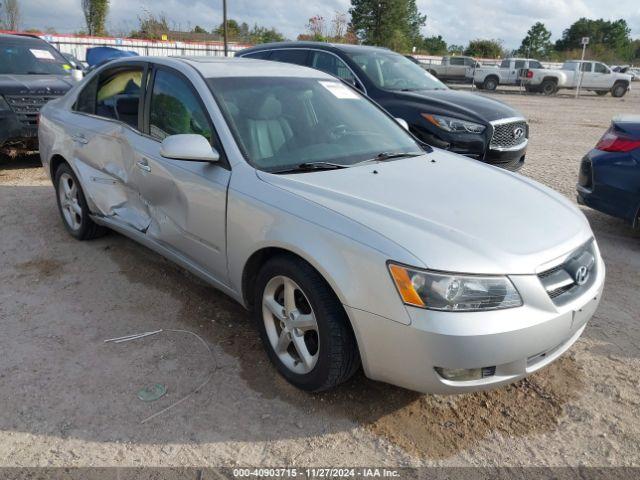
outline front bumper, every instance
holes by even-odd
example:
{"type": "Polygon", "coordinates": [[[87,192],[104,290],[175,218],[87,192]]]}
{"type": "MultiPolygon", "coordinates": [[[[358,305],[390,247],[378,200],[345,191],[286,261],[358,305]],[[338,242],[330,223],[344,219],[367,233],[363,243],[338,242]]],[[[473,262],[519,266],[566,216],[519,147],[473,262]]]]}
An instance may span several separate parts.
{"type": "Polygon", "coordinates": [[[356,335],[366,375],[370,378],[426,393],[450,394],[488,389],[516,381],[546,366],[565,352],[580,336],[599,303],[602,293],[605,274],[604,265],[598,253],[597,259],[598,265],[595,281],[577,298],[561,306],[556,305],[547,293],[536,275],[519,275],[510,277],[523,298],[524,306],[516,308],[496,311],[464,313],[441,312],[408,307],[411,325],[404,325],[368,312],[346,307],[356,335]],[[445,380],[436,371],[435,367],[450,369],[470,369],[495,367],[495,374],[478,380],[464,381],[445,380]]]}
{"type": "Polygon", "coordinates": [[[528,141],[514,149],[510,149],[500,150],[491,148],[490,144],[493,131],[489,128],[486,133],[478,134],[465,133],[453,134],[442,131],[431,131],[429,125],[429,130],[420,125],[418,128],[412,128],[412,131],[423,141],[430,145],[485,162],[486,163],[513,171],[519,170],[524,165],[528,141]]]}
{"type": "Polygon", "coordinates": [[[2,111],[0,114],[0,148],[15,146],[26,148],[36,148],[37,144],[37,140],[38,126],[20,117],[12,111],[2,111]]]}

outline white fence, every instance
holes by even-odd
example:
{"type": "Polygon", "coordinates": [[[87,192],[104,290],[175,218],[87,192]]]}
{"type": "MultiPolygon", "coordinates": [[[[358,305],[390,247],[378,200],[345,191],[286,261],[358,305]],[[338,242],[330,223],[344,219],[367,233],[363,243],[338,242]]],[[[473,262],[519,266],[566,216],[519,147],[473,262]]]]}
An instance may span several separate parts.
{"type": "MultiPolygon", "coordinates": [[[[200,42],[152,40],[110,37],[97,37],[60,34],[39,34],[41,38],[52,44],[63,53],[70,53],[83,62],[86,58],[86,49],[98,46],[109,46],[124,50],[136,52],[140,55],[157,56],[183,55],[196,56],[224,56],[224,47],[222,42],[200,42]]],[[[443,61],[441,56],[416,55],[415,58],[425,65],[439,65],[443,61]]],[[[231,57],[235,52],[251,46],[246,44],[228,43],[228,49],[231,57]]],[[[501,59],[476,59],[484,66],[496,66],[500,64],[501,59]]],[[[546,68],[558,68],[563,64],[559,63],[541,62],[546,68]]]]}
{"type": "MultiPolygon", "coordinates": [[[[71,54],[83,62],[86,58],[86,49],[101,46],[107,46],[138,53],[139,55],[158,56],[182,55],[197,56],[224,56],[224,46],[222,42],[197,42],[149,40],[124,38],[77,36],[57,34],[55,35],[41,34],[40,37],[53,45],[62,52],[71,54]]],[[[249,46],[244,44],[229,43],[228,48],[230,55],[249,46]]]]}
{"type": "MultiPolygon", "coordinates": [[[[414,57],[419,60],[421,64],[426,65],[440,65],[442,62],[442,56],[433,56],[421,55],[415,54],[414,57]]],[[[487,59],[477,58],[476,60],[484,66],[497,66],[501,63],[502,59],[487,59]]],[[[551,69],[559,69],[562,65],[562,63],[548,62],[541,61],[540,63],[546,68],[551,69]]]]}

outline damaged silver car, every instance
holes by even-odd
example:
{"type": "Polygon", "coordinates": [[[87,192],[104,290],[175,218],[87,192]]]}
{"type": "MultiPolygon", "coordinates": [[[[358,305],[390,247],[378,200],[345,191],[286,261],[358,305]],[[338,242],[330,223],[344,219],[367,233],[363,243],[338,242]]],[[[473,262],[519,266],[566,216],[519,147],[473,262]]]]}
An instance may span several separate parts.
{"type": "Polygon", "coordinates": [[[587,220],[565,197],[529,179],[420,143],[397,121],[360,93],[332,76],[299,66],[245,59],[139,57],[113,61],[94,71],[64,97],[43,107],[39,131],[41,159],[55,186],[58,206],[66,229],[79,240],[93,239],[112,228],[183,266],[253,311],[266,351],[281,375],[300,388],[312,391],[326,390],[348,379],[361,366],[368,377],[425,392],[453,393],[490,388],[520,379],[554,361],[578,339],[600,301],[606,270],[587,220]]]}

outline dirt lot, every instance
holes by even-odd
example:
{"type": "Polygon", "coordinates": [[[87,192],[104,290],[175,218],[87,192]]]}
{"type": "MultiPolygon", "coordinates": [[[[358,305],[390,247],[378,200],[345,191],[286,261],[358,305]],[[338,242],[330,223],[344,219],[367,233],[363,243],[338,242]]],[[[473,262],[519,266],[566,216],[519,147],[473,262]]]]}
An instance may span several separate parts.
{"type": "MultiPolygon", "coordinates": [[[[452,397],[421,395],[358,377],[336,391],[316,396],[298,392],[277,376],[269,364],[247,313],[238,305],[159,256],[115,233],[93,242],[78,243],[66,234],[58,217],[52,187],[34,158],[0,163],[0,406],[0,465],[7,466],[273,465],[321,466],[520,465],[640,465],[640,236],[618,220],[585,209],[604,255],[609,274],[602,304],[579,342],[558,362],[528,379],[496,391],[452,397]],[[202,336],[212,348],[215,364],[205,346],[186,332],[169,332],[142,340],[120,344],[104,344],[104,339],[157,329],[189,330],[202,336]],[[212,381],[197,395],[144,425],[140,421],[182,397],[213,373],[212,381]],[[144,403],[135,396],[139,388],[155,383],[167,384],[168,394],[156,402],[144,403]]],[[[524,174],[553,187],[573,199],[580,156],[594,145],[614,114],[640,111],[640,95],[638,90],[621,100],[586,95],[577,102],[568,96],[550,98],[504,94],[494,96],[520,109],[531,121],[532,138],[524,174]]]]}

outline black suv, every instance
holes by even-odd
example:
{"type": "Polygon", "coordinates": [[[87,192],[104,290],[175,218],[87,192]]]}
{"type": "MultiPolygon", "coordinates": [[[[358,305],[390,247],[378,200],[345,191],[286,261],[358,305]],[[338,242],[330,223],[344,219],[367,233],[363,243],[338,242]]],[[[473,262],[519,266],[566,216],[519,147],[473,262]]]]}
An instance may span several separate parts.
{"type": "Polygon", "coordinates": [[[36,37],[0,34],[0,152],[10,150],[37,150],[38,113],[41,107],[47,102],[63,95],[74,85],[70,73],[71,67],[58,51],[48,43],[36,37]]]}
{"type": "Polygon", "coordinates": [[[235,56],[241,57],[286,62],[310,67],[332,74],[363,92],[394,116],[406,120],[412,133],[428,144],[512,170],[518,170],[524,162],[529,133],[527,120],[517,111],[498,101],[476,94],[452,90],[407,58],[384,48],[353,45],[309,42],[280,42],[261,45],[240,51],[235,56]]]}

